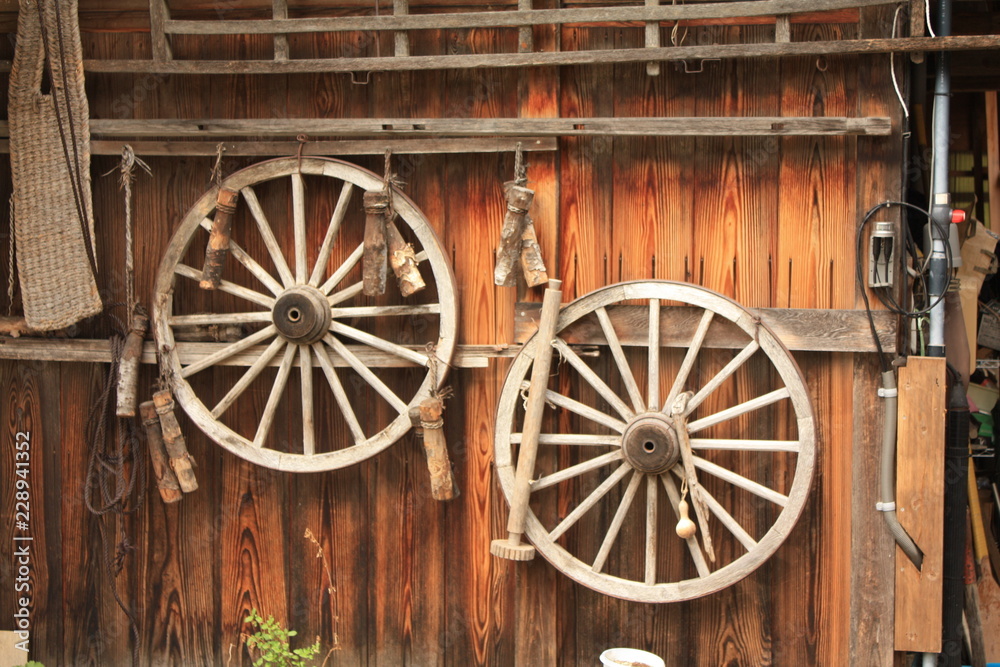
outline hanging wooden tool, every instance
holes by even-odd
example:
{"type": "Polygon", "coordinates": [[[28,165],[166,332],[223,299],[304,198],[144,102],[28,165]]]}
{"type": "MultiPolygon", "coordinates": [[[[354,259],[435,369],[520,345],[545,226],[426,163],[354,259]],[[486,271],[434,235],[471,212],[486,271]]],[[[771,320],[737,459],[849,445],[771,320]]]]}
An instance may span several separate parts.
{"type": "Polygon", "coordinates": [[[177,478],[180,487],[183,492],[188,493],[195,491],[199,486],[193,468],[193,460],[187,450],[186,442],[174,412],[175,405],[171,391],[167,389],[162,389],[154,393],[153,400],[160,422],[164,447],[169,457],[170,465],[177,478]]]}
{"type": "Polygon", "coordinates": [[[91,196],[89,109],[84,87],[81,44],[77,16],[77,1],[43,2],[21,0],[18,18],[18,31],[10,79],[9,126],[13,197],[17,214],[16,237],[17,263],[27,327],[38,330],[61,329],[103,310],[95,278],[97,270],[91,196]],[[50,94],[40,92],[47,61],[52,82],[50,94]]]}
{"type": "Polygon", "coordinates": [[[149,322],[148,316],[143,309],[137,308],[133,314],[130,330],[126,338],[122,355],[119,361],[118,373],[116,415],[120,417],[134,417],[136,413],[136,399],[139,370],[143,341],[149,322]]]}
{"type": "Polygon", "coordinates": [[[495,285],[514,286],[516,282],[516,269],[519,265],[530,288],[549,282],[542,257],[532,219],[527,215],[534,198],[534,191],[525,187],[527,179],[521,146],[518,142],[515,158],[515,179],[504,184],[506,208],[500,241],[496,252],[495,285]]]}
{"type": "Polygon", "coordinates": [[[395,223],[396,214],[392,201],[392,189],[395,183],[391,170],[391,151],[387,150],[385,154],[384,183],[383,191],[366,192],[364,196],[364,206],[366,217],[363,263],[363,292],[370,296],[384,294],[388,267],[391,266],[402,296],[409,296],[425,288],[425,283],[420,273],[415,252],[411,244],[406,242],[395,223]]]}
{"type": "Polygon", "coordinates": [[[140,415],[144,426],[149,454],[160,494],[164,503],[172,503],[181,500],[182,494],[178,480],[171,467],[162,436],[160,421],[154,401],[146,401],[139,405],[140,415]]]}
{"type": "Polygon", "coordinates": [[[238,191],[223,187],[219,189],[216,204],[216,212],[212,225],[210,236],[206,250],[202,276],[199,286],[203,289],[214,290],[220,286],[221,276],[229,250],[232,224],[239,196],[238,191]]]}
{"type": "Polygon", "coordinates": [[[410,417],[413,424],[422,440],[429,470],[432,497],[436,500],[443,501],[451,500],[459,495],[448,453],[446,440],[444,434],[444,422],[443,418],[444,400],[451,392],[450,386],[438,389],[438,367],[439,361],[432,346],[429,346],[429,364],[432,381],[431,395],[420,403],[419,407],[411,408],[410,417]]]}

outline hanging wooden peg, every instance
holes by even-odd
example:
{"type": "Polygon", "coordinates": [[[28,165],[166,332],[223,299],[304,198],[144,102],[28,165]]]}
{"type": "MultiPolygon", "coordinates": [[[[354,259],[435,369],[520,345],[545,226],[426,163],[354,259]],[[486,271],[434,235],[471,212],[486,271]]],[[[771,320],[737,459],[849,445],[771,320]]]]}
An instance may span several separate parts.
{"type": "Polygon", "coordinates": [[[182,491],[188,493],[195,491],[199,486],[193,469],[194,463],[186,447],[186,442],[174,412],[175,404],[170,389],[164,389],[154,393],[153,399],[156,411],[159,417],[164,446],[169,458],[171,467],[176,476],[182,491]]]}
{"type": "Polygon", "coordinates": [[[532,220],[527,213],[533,201],[535,192],[525,187],[527,179],[521,144],[517,143],[515,161],[515,179],[504,184],[506,210],[500,240],[496,253],[495,284],[506,286],[516,286],[516,276],[515,269],[519,264],[529,288],[547,283],[548,279],[546,270],[532,220]]]}
{"type": "Polygon", "coordinates": [[[221,276],[229,250],[232,223],[239,195],[238,191],[223,187],[218,191],[216,206],[216,211],[206,251],[201,280],[199,284],[202,289],[211,290],[217,289],[221,281],[221,276]]]}
{"type": "Polygon", "coordinates": [[[132,315],[131,328],[126,338],[123,351],[119,361],[116,399],[116,416],[121,417],[134,417],[136,413],[136,399],[140,361],[144,336],[148,326],[148,317],[141,307],[137,307],[132,315]]]}
{"type": "Polygon", "coordinates": [[[387,222],[386,231],[389,254],[389,261],[397,280],[402,297],[409,296],[425,288],[425,283],[420,273],[412,244],[407,243],[403,238],[394,222],[387,222]]]}
{"type": "Polygon", "coordinates": [[[163,440],[159,416],[154,401],[146,401],[139,405],[140,414],[145,429],[148,451],[161,497],[164,503],[172,503],[181,500],[182,494],[178,480],[170,466],[168,457],[163,440]]]}
{"type": "Polygon", "coordinates": [[[443,414],[445,398],[452,394],[449,386],[438,391],[438,361],[433,346],[428,346],[431,375],[431,391],[430,396],[422,400],[418,408],[411,408],[409,415],[412,423],[422,439],[429,470],[432,496],[435,500],[442,501],[452,500],[459,495],[450,460],[445,439],[443,414]]]}
{"type": "Polygon", "coordinates": [[[363,270],[363,290],[365,295],[371,296],[380,295],[385,292],[387,269],[387,257],[386,224],[389,208],[389,196],[387,191],[373,191],[364,193],[363,200],[366,217],[364,241],[363,270]]]}

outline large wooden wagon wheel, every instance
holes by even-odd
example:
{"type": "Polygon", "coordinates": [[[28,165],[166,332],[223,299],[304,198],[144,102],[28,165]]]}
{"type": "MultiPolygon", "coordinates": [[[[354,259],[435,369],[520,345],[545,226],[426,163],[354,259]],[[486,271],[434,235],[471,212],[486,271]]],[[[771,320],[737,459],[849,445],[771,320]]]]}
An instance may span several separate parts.
{"type": "Polygon", "coordinates": [[[166,251],[156,280],[154,306],[155,336],[173,392],[188,415],[210,438],[242,458],[272,468],[290,471],[319,471],[345,467],[378,453],[400,438],[411,426],[408,411],[442,384],[455,344],[456,311],[453,274],[438,237],[415,203],[395,190],[392,204],[399,216],[401,234],[413,245],[427,289],[403,300],[393,283],[381,297],[364,296],[360,267],[363,250],[362,193],[384,189],[383,180],[371,172],[339,160],[306,157],[276,159],[252,165],[226,178],[221,186],[241,193],[223,278],[215,294],[198,290],[201,263],[219,188],[213,187],[187,212],[166,251]],[[213,344],[177,342],[175,334],[198,324],[236,328],[239,339],[213,344]],[[350,434],[337,441],[331,433],[350,434]]]}
{"type": "Polygon", "coordinates": [[[814,465],[814,418],[804,380],[788,350],[753,314],[728,298],[688,283],[652,281],[615,284],[581,297],[560,310],[550,341],[534,334],[514,360],[499,399],[494,453],[501,485],[511,507],[511,541],[495,540],[492,553],[519,561],[532,557],[531,546],[517,544],[519,531],[558,569],[583,585],[612,596],[644,602],[669,602],[697,598],[733,584],[761,565],[788,536],[806,501],[814,465]],[[544,360],[551,349],[555,354],[544,396],[550,425],[540,429],[535,447],[526,416],[532,383],[527,380],[536,358],[544,360]],[[518,457],[537,456],[537,467],[530,473],[523,525],[516,522],[518,457]],[[661,330],[661,317],[668,307],[688,324],[681,330],[661,330]],[[587,356],[575,345],[582,337],[598,343],[599,356],[587,356]],[[686,504],[696,511],[685,522],[686,504]]]}

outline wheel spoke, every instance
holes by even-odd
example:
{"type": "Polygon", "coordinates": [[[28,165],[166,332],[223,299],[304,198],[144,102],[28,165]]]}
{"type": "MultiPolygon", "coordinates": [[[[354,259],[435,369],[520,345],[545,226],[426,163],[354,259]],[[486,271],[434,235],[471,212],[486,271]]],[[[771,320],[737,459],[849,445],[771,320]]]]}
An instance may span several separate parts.
{"type": "Polygon", "coordinates": [[[798,452],[800,448],[799,442],[795,440],[758,440],[724,439],[690,438],[692,449],[715,450],[750,451],[783,452],[798,452]]]}
{"type": "Polygon", "coordinates": [[[236,354],[277,334],[277,328],[272,324],[245,338],[224,347],[216,352],[209,355],[200,360],[181,369],[180,374],[182,378],[186,378],[236,354]]]}
{"type": "Polygon", "coordinates": [[[248,368],[237,382],[216,406],[212,409],[212,416],[217,419],[222,415],[264,369],[276,355],[283,345],[289,345],[283,338],[278,337],[270,344],[256,361],[248,368]]]}
{"type": "Polygon", "coordinates": [[[636,414],[622,400],[562,339],[558,337],[552,342],[561,355],[590,385],[594,390],[627,420],[632,418],[636,414]]]}
{"type": "Polygon", "coordinates": [[[240,190],[257,224],[258,229],[285,287],[291,287],[295,282],[283,254],[254,191],[249,185],[240,190]]]}
{"type": "Polygon", "coordinates": [[[328,297],[328,303],[332,306],[352,298],[362,293],[363,289],[363,281],[358,281],[350,286],[328,297]]]}
{"type": "Polygon", "coordinates": [[[297,284],[302,284],[306,282],[308,272],[307,261],[306,234],[305,204],[304,181],[300,173],[291,173],[293,216],[294,250],[295,258],[295,276],[297,284]]]}
{"type": "Polygon", "coordinates": [[[660,299],[651,299],[649,310],[648,343],[648,398],[647,405],[650,410],[657,410],[660,406],[659,390],[660,330],[660,299]]]}
{"type": "Polygon", "coordinates": [[[309,281],[309,285],[317,286],[331,254],[334,240],[346,214],[353,190],[353,184],[345,181],[330,221],[309,281]]]}
{"type": "MultiPolygon", "coordinates": [[[[626,427],[624,422],[559,393],[552,390],[546,390],[546,401],[575,413],[596,423],[601,424],[619,433],[623,433],[626,427]]],[[[525,390],[529,388],[529,383],[525,380],[520,387],[525,390]]]]}
{"type": "Polygon", "coordinates": [[[270,394],[260,419],[260,423],[253,442],[254,447],[262,448],[272,425],[279,403],[291,371],[295,354],[295,345],[289,344],[287,346],[270,394]]]}
{"type": "Polygon", "coordinates": [[[408,413],[408,404],[401,399],[386,385],[340,341],[328,333],[324,338],[325,342],[333,348],[335,352],[390,404],[398,413],[403,414],[408,413]]]}
{"type": "Polygon", "coordinates": [[[605,308],[601,307],[595,311],[616,363],[623,381],[629,394],[636,412],[642,412],[645,408],[645,404],[634,376],[629,365],[622,346],[605,308]]]}
{"type": "Polygon", "coordinates": [[[656,477],[652,475],[647,475],[646,537],[645,546],[645,584],[650,585],[656,584],[657,542],[657,507],[658,501],[656,477]]]}
{"type": "Polygon", "coordinates": [[[567,480],[574,478],[587,472],[599,469],[614,462],[622,459],[622,453],[620,449],[593,458],[587,461],[567,467],[555,473],[542,477],[531,483],[531,493],[550,487],[567,480]]]}
{"type": "MultiPolygon", "coordinates": [[[[230,239],[229,250],[230,254],[246,268],[264,285],[276,296],[283,292],[284,287],[276,280],[240,246],[234,241],[230,239]]],[[[212,220],[206,218],[201,224],[203,228],[210,232],[212,227],[212,220]]]]}
{"type": "Polygon", "coordinates": [[[633,501],[644,474],[635,471],[624,493],[594,562],[591,568],[593,572],[600,573],[604,566],[633,501]]]}
{"type": "Polygon", "coordinates": [[[702,487],[700,491],[703,499],[710,510],[719,520],[742,544],[749,551],[756,547],[757,543],[742,527],[722,505],[706,490],[702,487]]]}
{"type": "Polygon", "coordinates": [[[761,408],[773,404],[790,396],[789,390],[784,387],[759,397],[697,420],[688,423],[688,432],[693,433],[761,408]]]}
{"type": "Polygon", "coordinates": [[[257,311],[253,312],[225,313],[208,313],[188,315],[170,315],[169,322],[172,326],[193,325],[234,324],[272,322],[272,313],[268,311],[257,311]]]}
{"type": "Polygon", "coordinates": [[[343,280],[357,265],[363,256],[364,245],[362,242],[335,271],[331,275],[325,283],[319,288],[322,293],[327,294],[343,280]]]}
{"type": "Polygon", "coordinates": [[[758,350],[760,346],[756,340],[750,342],[747,346],[722,369],[696,394],[689,400],[685,414],[686,415],[690,414],[713,392],[754,354],[758,350]]]}
{"type": "Polygon", "coordinates": [[[427,366],[429,361],[427,356],[398,344],[391,342],[336,321],[330,324],[330,330],[372,347],[413,362],[421,366],[427,366]]]}
{"type": "Polygon", "coordinates": [[[303,448],[303,455],[310,456],[315,455],[315,432],[313,398],[313,372],[310,345],[300,345],[299,350],[302,410],[303,448]]]}
{"type": "MultiPolygon", "coordinates": [[[[540,434],[538,440],[538,445],[586,446],[615,446],[617,447],[621,445],[621,436],[611,435],[567,434],[540,434]]],[[[511,444],[519,444],[522,442],[523,434],[519,433],[512,433],[510,440],[511,444]]]]}
{"type": "Polygon", "coordinates": [[[550,537],[554,542],[570,528],[614,487],[632,469],[629,464],[624,463],[613,472],[608,478],[597,487],[569,514],[550,532],[550,537]]]}
{"type": "Polygon", "coordinates": [[[732,471],[699,457],[692,457],[695,467],[723,480],[783,507],[787,506],[788,496],[782,494],[758,483],[748,479],[732,471]]]}
{"type": "Polygon", "coordinates": [[[715,313],[707,309],[703,314],[690,345],[686,353],[679,370],[662,409],[664,413],[669,413],[675,399],[682,391],[697,358],[715,313]]]}
{"type": "Polygon", "coordinates": [[[347,423],[356,444],[360,444],[366,441],[366,437],[351,406],[345,391],[326,350],[321,343],[314,343],[313,348],[333,393],[335,399],[347,423]]]}
{"type": "Polygon", "coordinates": [[[391,316],[412,316],[432,314],[440,314],[441,310],[440,304],[434,303],[432,304],[414,305],[355,307],[332,308],[332,318],[339,318],[386,317],[391,316]]]}
{"type": "MultiPolygon", "coordinates": [[[[696,537],[692,536],[685,540],[690,554],[697,570],[699,577],[707,577],[710,573],[710,569],[696,537]]],[[[675,482],[669,475],[669,473],[662,473],[660,478],[674,511],[675,516],[679,521],[680,515],[679,506],[680,498],[680,494],[675,482]]],[[[675,467],[672,471],[679,476],[683,475],[679,469],[675,467]]]]}
{"type": "MultiPolygon", "coordinates": [[[[274,306],[275,300],[274,298],[225,280],[221,280],[217,289],[221,291],[235,296],[270,309],[274,306]]],[[[187,265],[179,264],[175,268],[175,273],[199,282],[203,276],[203,272],[187,265]]]]}

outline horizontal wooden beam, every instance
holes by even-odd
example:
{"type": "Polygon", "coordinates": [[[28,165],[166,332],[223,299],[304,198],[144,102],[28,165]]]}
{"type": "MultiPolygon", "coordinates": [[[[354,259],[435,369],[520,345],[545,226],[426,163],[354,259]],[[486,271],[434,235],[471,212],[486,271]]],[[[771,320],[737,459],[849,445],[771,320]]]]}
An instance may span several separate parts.
{"type": "MultiPolygon", "coordinates": [[[[865,312],[860,310],[787,309],[762,308],[749,310],[761,319],[790,350],[826,352],[876,352],[865,312]]],[[[661,308],[660,332],[662,346],[687,348],[703,311],[696,307],[665,307],[661,308]]],[[[606,309],[623,346],[645,346],[648,342],[648,308],[641,306],[616,306],[606,309]]],[[[709,329],[703,347],[710,348],[737,349],[744,347],[748,341],[747,334],[731,323],[718,317],[709,329]]],[[[607,341],[597,317],[589,317],[580,320],[561,332],[560,337],[568,343],[576,345],[606,345],[607,341]]],[[[536,331],[540,307],[539,303],[517,303],[515,313],[515,342],[522,345],[536,331]]],[[[884,352],[896,352],[897,317],[886,311],[874,311],[873,315],[884,352]]]]}
{"type": "MultiPolygon", "coordinates": [[[[886,117],[847,118],[843,117],[680,117],[670,118],[625,117],[621,118],[523,118],[368,119],[312,119],[116,120],[94,119],[89,125],[94,136],[148,136],[199,137],[244,136],[285,136],[306,133],[311,136],[337,135],[444,136],[517,136],[549,137],[591,135],[638,136],[740,136],[763,135],[888,135],[892,131],[890,119],[886,117]]],[[[7,134],[7,123],[0,123],[0,137],[7,134]]],[[[432,144],[424,145],[425,153],[432,144]]],[[[297,148],[297,143],[285,144],[297,148]]]]}
{"type": "MultiPolygon", "coordinates": [[[[19,337],[21,338],[0,338],[0,359],[9,359],[40,362],[62,362],[105,363],[111,360],[110,343],[106,340],[97,340],[19,337]]],[[[450,366],[457,368],[487,368],[490,358],[515,356],[520,348],[515,346],[457,345],[450,366]]],[[[413,367],[413,363],[390,354],[365,346],[347,345],[349,349],[368,367],[413,367]]],[[[177,342],[176,347],[181,364],[187,366],[232,343],[200,342],[177,342]]],[[[266,346],[259,346],[250,348],[219,363],[224,366],[248,366],[261,355],[266,346]]],[[[148,340],[144,345],[141,363],[156,364],[155,344],[148,340]]],[[[335,366],[348,366],[338,355],[332,353],[330,357],[335,366]]],[[[280,358],[275,358],[273,365],[280,363],[280,358]]],[[[423,347],[412,347],[418,351],[423,351],[423,347]]]]}
{"type": "MultiPolygon", "coordinates": [[[[221,74],[289,74],[304,73],[406,71],[604,64],[639,62],[772,57],[900,53],[1000,49],[1000,35],[968,35],[960,36],[862,39],[822,41],[708,45],[650,48],[632,48],[552,52],[440,55],[397,57],[368,57],[274,60],[175,60],[165,61],[141,60],[84,60],[84,69],[89,72],[104,73],[221,74]]],[[[10,61],[0,62],[0,71],[10,69],[10,61]]]]}
{"type": "MultiPolygon", "coordinates": [[[[523,137],[503,138],[443,138],[439,139],[381,140],[308,141],[303,146],[301,155],[309,156],[382,155],[389,149],[394,155],[415,154],[469,154],[514,152],[519,142],[525,152],[554,151],[558,148],[556,138],[523,137]]],[[[120,155],[124,144],[128,143],[138,156],[216,156],[218,141],[138,141],[92,140],[91,145],[91,155],[120,155]]],[[[222,142],[227,156],[276,156],[293,155],[298,152],[299,141],[247,141],[243,142],[222,142]]],[[[9,141],[0,139],[0,154],[9,153],[9,141]]]]}
{"type": "Polygon", "coordinates": [[[448,13],[255,20],[169,20],[164,22],[164,31],[169,34],[209,35],[230,34],[280,34],[348,31],[397,31],[511,27],[632,21],[668,21],[766,16],[844,9],[893,4],[892,0],[816,0],[810,3],[799,0],[752,0],[731,2],[716,2],[697,5],[623,6],[570,9],[551,9],[448,13]]]}

